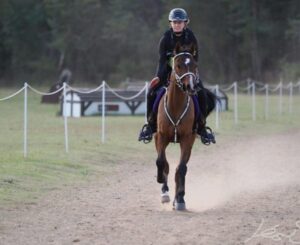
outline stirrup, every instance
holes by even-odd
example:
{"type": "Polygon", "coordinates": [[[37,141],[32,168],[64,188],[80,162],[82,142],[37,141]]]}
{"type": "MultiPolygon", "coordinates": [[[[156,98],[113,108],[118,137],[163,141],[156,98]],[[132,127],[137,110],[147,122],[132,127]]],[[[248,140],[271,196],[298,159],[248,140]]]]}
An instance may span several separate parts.
{"type": "Polygon", "coordinates": [[[201,135],[200,133],[201,140],[204,145],[210,145],[211,143],[215,144],[216,142],[214,134],[212,131],[213,130],[209,127],[204,127],[203,130],[205,130],[206,137],[201,135]]]}
{"type": "Polygon", "coordinates": [[[152,141],[153,133],[151,127],[147,124],[145,124],[142,128],[140,132],[140,134],[138,140],[138,141],[142,141],[146,144],[151,142],[152,141]]]}

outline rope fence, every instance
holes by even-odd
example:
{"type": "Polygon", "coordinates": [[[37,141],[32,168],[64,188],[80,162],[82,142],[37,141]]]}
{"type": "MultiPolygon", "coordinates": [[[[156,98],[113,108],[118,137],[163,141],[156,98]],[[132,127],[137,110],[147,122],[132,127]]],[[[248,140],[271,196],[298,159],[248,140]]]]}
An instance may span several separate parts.
{"type": "MultiPolygon", "coordinates": [[[[288,112],[293,113],[293,97],[297,88],[300,95],[300,81],[296,83],[291,82],[284,86],[282,82],[277,85],[270,85],[257,82],[248,82],[246,87],[239,86],[237,80],[231,84],[224,86],[216,85],[211,87],[218,96],[220,91],[233,93],[233,120],[235,125],[239,123],[238,97],[239,91],[251,95],[252,120],[256,122],[256,98],[257,92],[264,94],[264,117],[267,121],[269,117],[269,97],[270,93],[278,93],[278,113],[280,116],[283,112],[283,89],[288,91],[289,100],[288,112]]],[[[68,91],[72,91],[84,94],[92,93],[98,91],[102,91],[102,101],[101,142],[105,144],[105,111],[106,97],[105,99],[106,90],[110,92],[122,100],[127,101],[131,100],[139,96],[143,93],[145,93],[145,105],[147,102],[148,82],[145,82],[145,86],[136,94],[130,97],[126,97],[122,96],[115,91],[103,80],[102,84],[95,88],[90,90],[74,88],[63,82],[63,86],[55,91],[48,93],[39,91],[28,84],[24,82],[24,86],[20,89],[12,94],[3,98],[0,98],[0,102],[8,100],[18,95],[24,91],[24,124],[23,149],[25,159],[28,153],[28,141],[27,143],[28,135],[28,89],[40,95],[48,96],[56,94],[62,91],[63,93],[63,111],[66,111],[67,102],[66,99],[66,95],[68,91]]],[[[66,113],[62,113],[64,122],[64,130],[65,152],[69,153],[68,132],[68,117],[66,113]]],[[[220,129],[220,112],[221,112],[219,103],[216,103],[215,116],[215,125],[216,129],[220,129]]],[[[145,122],[147,121],[146,112],[145,115],[145,122]]]]}
{"type": "Polygon", "coordinates": [[[8,96],[3,98],[0,98],[0,101],[3,101],[8,100],[14,97],[20,93],[25,89],[25,84],[24,87],[23,87],[19,90],[11,95],[8,96]]]}

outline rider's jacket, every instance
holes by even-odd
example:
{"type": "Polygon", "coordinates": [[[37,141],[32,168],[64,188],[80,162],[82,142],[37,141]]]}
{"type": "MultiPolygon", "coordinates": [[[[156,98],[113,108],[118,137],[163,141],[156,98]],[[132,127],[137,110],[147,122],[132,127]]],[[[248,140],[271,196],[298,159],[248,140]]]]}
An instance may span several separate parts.
{"type": "Polygon", "coordinates": [[[176,36],[172,29],[172,28],[168,29],[161,38],[159,44],[159,62],[157,70],[157,77],[159,77],[161,82],[164,84],[167,82],[169,74],[170,74],[172,69],[170,65],[169,66],[170,59],[173,55],[173,52],[177,43],[180,43],[180,45],[187,45],[194,44],[196,48],[194,54],[193,54],[195,61],[198,61],[198,44],[193,32],[188,28],[185,28],[180,36],[176,36]]]}

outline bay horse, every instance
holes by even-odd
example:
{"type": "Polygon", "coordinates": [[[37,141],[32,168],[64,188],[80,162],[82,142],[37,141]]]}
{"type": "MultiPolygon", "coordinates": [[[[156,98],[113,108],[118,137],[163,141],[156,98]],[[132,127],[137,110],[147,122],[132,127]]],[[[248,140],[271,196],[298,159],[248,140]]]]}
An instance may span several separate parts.
{"type": "Polygon", "coordinates": [[[190,158],[192,148],[196,137],[196,133],[194,129],[195,115],[195,109],[194,100],[190,97],[196,94],[197,82],[198,82],[197,71],[197,66],[193,57],[194,48],[192,45],[183,47],[176,45],[174,52],[172,71],[170,77],[170,82],[163,97],[162,98],[159,103],[157,118],[157,131],[155,135],[155,144],[158,156],[156,161],[157,169],[157,182],[162,184],[162,192],[161,199],[162,203],[170,202],[168,182],[169,166],[165,152],[169,142],[180,143],[181,154],[179,163],[176,169],[175,178],[176,185],[175,188],[175,196],[173,204],[173,208],[176,210],[184,210],[186,209],[184,197],[185,193],[185,178],[187,171],[187,164],[190,158]]]}

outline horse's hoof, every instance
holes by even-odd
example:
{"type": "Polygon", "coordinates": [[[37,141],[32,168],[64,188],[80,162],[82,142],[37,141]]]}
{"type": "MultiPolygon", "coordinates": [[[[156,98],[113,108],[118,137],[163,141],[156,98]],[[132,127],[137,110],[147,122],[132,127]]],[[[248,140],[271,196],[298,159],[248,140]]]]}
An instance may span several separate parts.
{"type": "Polygon", "coordinates": [[[164,192],[166,193],[161,194],[161,201],[162,203],[166,203],[170,202],[170,198],[168,192],[164,192]]]}
{"type": "Polygon", "coordinates": [[[174,209],[178,211],[182,211],[186,210],[186,206],[185,203],[179,203],[175,202],[174,207],[174,209]]]}

